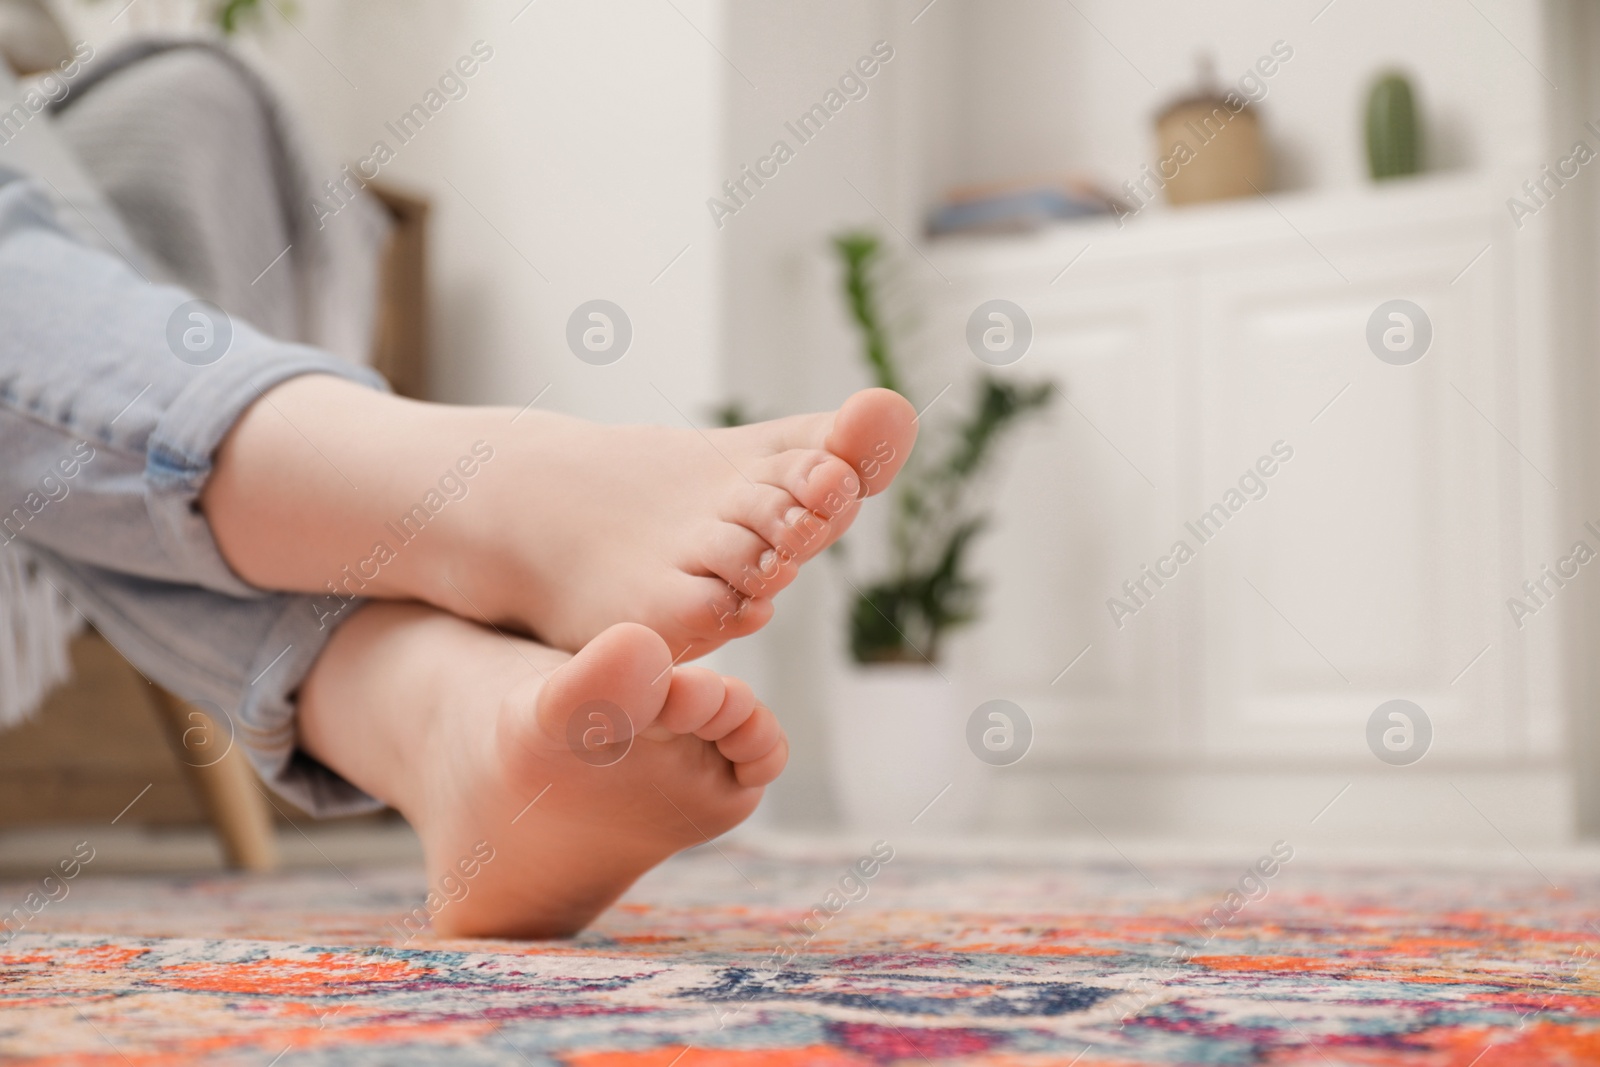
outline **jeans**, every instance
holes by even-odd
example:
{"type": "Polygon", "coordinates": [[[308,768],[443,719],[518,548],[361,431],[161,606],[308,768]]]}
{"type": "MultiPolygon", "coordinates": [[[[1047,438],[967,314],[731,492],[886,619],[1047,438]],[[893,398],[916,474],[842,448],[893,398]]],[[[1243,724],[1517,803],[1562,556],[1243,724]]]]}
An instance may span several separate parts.
{"type": "Polygon", "coordinates": [[[297,689],[334,630],[312,610],[312,598],[261,591],[242,581],[223,560],[198,502],[220,442],[244,411],[271,387],[300,374],[331,374],[385,389],[379,376],[310,347],[272,339],[176,287],[149,284],[129,262],[76,241],[59,222],[42,188],[23,176],[0,168],[0,552],[24,543],[67,599],[146,676],[184,699],[212,707],[265,780],[288,800],[320,816],[372,810],[378,803],[296,748],[294,705],[297,689]]]}

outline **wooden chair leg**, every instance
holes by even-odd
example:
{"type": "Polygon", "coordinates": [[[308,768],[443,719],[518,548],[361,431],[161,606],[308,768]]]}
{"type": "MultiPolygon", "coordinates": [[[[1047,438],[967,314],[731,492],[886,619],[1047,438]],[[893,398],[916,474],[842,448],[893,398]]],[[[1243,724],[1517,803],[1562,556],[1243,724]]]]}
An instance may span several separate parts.
{"type": "Polygon", "coordinates": [[[226,729],[218,726],[206,712],[155,686],[151,693],[170,742],[221,841],[229,865],[237,869],[256,871],[273,870],[279,861],[270,807],[257,789],[252,768],[226,729]]]}

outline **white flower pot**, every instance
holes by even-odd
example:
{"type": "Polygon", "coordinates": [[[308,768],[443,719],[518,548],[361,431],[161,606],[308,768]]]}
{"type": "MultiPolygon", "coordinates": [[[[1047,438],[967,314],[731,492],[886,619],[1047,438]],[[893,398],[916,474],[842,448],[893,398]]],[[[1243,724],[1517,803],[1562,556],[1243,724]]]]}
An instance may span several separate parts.
{"type": "Polygon", "coordinates": [[[836,678],[827,708],[833,792],[848,830],[872,834],[889,840],[930,831],[952,833],[967,829],[981,806],[982,767],[967,749],[964,732],[968,710],[962,706],[960,688],[929,666],[913,664],[847,665],[836,678]]]}

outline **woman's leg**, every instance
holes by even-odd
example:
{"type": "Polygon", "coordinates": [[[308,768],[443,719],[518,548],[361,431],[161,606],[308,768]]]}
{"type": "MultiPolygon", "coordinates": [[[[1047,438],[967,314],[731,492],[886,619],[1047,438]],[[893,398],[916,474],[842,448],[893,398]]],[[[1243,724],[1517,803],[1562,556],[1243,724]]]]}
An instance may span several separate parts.
{"type": "Polygon", "coordinates": [[[577,650],[614,622],[637,621],[662,634],[676,654],[697,655],[763,625],[771,615],[770,599],[853,521],[862,496],[884,488],[903,463],[915,435],[914,410],[901,396],[881,389],[857,393],[839,411],[726,429],[603,426],[545,412],[439,406],[407,401],[334,379],[307,377],[280,384],[248,410],[224,442],[202,504],[224,556],[240,575],[257,586],[327,594],[327,611],[349,596],[415,597],[460,615],[522,630],[562,649],[577,650]]]}
{"type": "Polygon", "coordinates": [[[903,398],[881,389],[857,393],[838,411],[730,429],[606,427],[538,411],[451,407],[406,401],[374,389],[372,376],[308,347],[272,341],[238,320],[195,321],[187,292],[146,283],[116,257],[81,246],[51,226],[48,204],[27,183],[0,171],[0,454],[0,518],[6,531],[80,562],[156,580],[194,584],[245,597],[269,589],[317,594],[318,621],[336,618],[356,595],[421,599],[461,615],[513,626],[573,652],[617,621],[641,622],[663,635],[678,656],[696,655],[765,624],[774,594],[853,521],[860,497],[882,489],[902,466],[915,436],[915,413],[903,398]],[[181,339],[191,336],[216,348],[191,353],[181,339]]]}

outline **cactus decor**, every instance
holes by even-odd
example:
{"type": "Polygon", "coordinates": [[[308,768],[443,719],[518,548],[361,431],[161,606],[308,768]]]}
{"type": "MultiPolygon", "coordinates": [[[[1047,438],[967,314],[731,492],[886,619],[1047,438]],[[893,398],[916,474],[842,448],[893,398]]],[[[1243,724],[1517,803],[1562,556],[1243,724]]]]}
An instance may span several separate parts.
{"type": "Polygon", "coordinates": [[[1420,166],[1420,132],[1412,88],[1409,81],[1401,74],[1392,72],[1383,75],[1375,82],[1369,94],[1366,118],[1366,136],[1370,170],[1374,181],[1418,173],[1420,166]]]}

